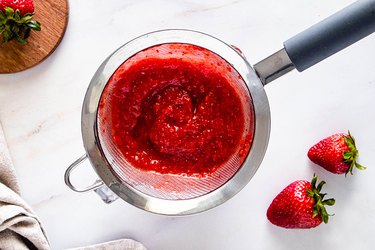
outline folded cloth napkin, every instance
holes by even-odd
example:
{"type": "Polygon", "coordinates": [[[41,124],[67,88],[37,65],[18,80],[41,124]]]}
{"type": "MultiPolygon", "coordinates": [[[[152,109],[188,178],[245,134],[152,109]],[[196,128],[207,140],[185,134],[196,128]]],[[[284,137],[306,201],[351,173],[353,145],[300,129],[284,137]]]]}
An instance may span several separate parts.
{"type": "Polygon", "coordinates": [[[123,239],[119,240],[111,241],[99,244],[89,246],[76,248],[70,249],[68,250],[147,250],[142,244],[136,241],[129,239],[123,239]]]}
{"type": "Polygon", "coordinates": [[[50,249],[49,244],[44,231],[38,218],[30,207],[20,196],[20,192],[19,187],[4,135],[1,124],[0,125],[0,249],[12,249],[16,250],[31,249],[37,249],[39,250],[50,249]]]}

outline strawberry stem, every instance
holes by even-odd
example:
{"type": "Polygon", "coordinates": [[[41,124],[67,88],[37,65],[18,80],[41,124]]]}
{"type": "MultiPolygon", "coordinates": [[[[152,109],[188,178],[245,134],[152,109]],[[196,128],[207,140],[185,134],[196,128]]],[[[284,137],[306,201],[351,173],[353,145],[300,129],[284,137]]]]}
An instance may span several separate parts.
{"type": "Polygon", "coordinates": [[[4,11],[0,11],[0,33],[2,36],[4,42],[8,42],[14,39],[18,41],[23,44],[27,44],[26,40],[29,36],[31,30],[40,31],[41,29],[41,25],[38,21],[32,20],[33,14],[28,13],[21,15],[18,9],[14,10],[9,7],[4,7],[4,11]]]}
{"type": "Polygon", "coordinates": [[[346,173],[345,172],[345,177],[349,172],[352,176],[354,166],[356,166],[356,168],[360,170],[364,170],[367,168],[357,163],[357,158],[359,154],[355,144],[355,140],[353,136],[350,133],[350,131],[348,131],[348,136],[344,135],[343,137],[344,137],[345,142],[350,150],[348,151],[344,151],[342,155],[345,163],[349,164],[349,167],[346,173]]]}
{"type": "Polygon", "coordinates": [[[320,215],[324,223],[328,222],[329,215],[330,217],[331,215],[327,213],[325,206],[331,206],[335,204],[335,200],[331,199],[323,200],[325,195],[327,194],[323,193],[320,193],[322,188],[326,181],[322,181],[316,186],[317,181],[318,177],[314,173],[311,183],[311,188],[313,189],[306,189],[307,195],[313,198],[315,203],[313,210],[313,214],[312,216],[313,218],[319,215],[320,215]]]}

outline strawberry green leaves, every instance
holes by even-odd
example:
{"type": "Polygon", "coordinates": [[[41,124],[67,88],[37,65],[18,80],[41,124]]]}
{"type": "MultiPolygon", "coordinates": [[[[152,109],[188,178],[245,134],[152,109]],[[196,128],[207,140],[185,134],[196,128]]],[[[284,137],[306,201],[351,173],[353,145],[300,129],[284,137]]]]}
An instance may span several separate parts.
{"type": "Polygon", "coordinates": [[[325,206],[331,206],[335,204],[335,200],[331,198],[331,199],[324,200],[326,193],[320,193],[322,188],[325,183],[325,181],[321,181],[316,188],[317,177],[318,178],[315,173],[311,182],[311,189],[308,188],[306,189],[307,195],[313,198],[315,204],[313,210],[313,214],[312,216],[313,218],[319,215],[321,216],[323,222],[326,223],[328,222],[329,215],[326,210],[325,206]]]}
{"type": "Polygon", "coordinates": [[[345,151],[342,153],[343,161],[348,164],[349,164],[349,167],[345,175],[347,175],[347,173],[353,174],[353,168],[355,165],[357,169],[361,170],[365,170],[367,168],[363,166],[356,161],[358,156],[358,151],[355,144],[355,140],[353,136],[350,133],[350,131],[348,131],[348,135],[345,135],[343,136],[346,144],[348,146],[349,150],[345,151]]]}
{"type": "Polygon", "coordinates": [[[4,42],[8,42],[14,39],[23,44],[27,44],[26,40],[29,36],[31,30],[40,31],[41,29],[41,25],[39,22],[32,19],[33,14],[28,13],[21,15],[19,9],[13,10],[15,9],[9,7],[5,7],[3,12],[0,9],[0,33],[2,36],[4,42]]]}

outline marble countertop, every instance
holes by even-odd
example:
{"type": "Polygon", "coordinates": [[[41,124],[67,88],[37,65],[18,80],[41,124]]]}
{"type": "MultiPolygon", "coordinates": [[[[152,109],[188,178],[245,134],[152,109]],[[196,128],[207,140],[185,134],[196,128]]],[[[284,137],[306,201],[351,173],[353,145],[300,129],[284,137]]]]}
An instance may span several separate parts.
{"type": "MultiPolygon", "coordinates": [[[[265,87],[269,99],[272,119],[271,134],[268,149],[262,164],[255,176],[241,192],[224,204],[203,213],[182,217],[155,215],[136,208],[120,199],[109,205],[102,202],[94,192],[82,194],[71,191],[64,183],[64,172],[71,163],[84,153],[80,124],[82,103],[86,89],[94,73],[104,59],[117,48],[131,39],[147,32],[168,28],[186,28],[206,32],[240,48],[252,64],[279,50],[285,40],[352,2],[348,0],[338,1],[311,0],[261,1],[230,0],[200,1],[196,0],[180,1],[155,0],[129,1],[71,0],[69,23],[65,36],[57,50],[42,63],[31,69],[15,74],[0,75],[0,118],[19,179],[24,199],[32,206],[41,219],[53,249],[63,249],[123,238],[131,238],[141,242],[150,250],[187,249],[370,249],[375,247],[375,197],[373,193],[375,186],[375,132],[375,34],[370,36],[302,73],[293,71],[265,87]],[[327,209],[332,215],[329,223],[310,230],[287,230],[270,225],[265,214],[268,206],[276,194],[289,183],[298,179],[310,179],[314,173],[327,182],[325,189],[328,197],[336,197],[336,205],[327,209]],[[349,129],[355,137],[360,151],[359,162],[367,167],[366,171],[357,172],[352,176],[333,175],[311,163],[306,156],[308,148],[322,138],[336,132],[345,132],[349,129]]],[[[76,179],[84,184],[96,176],[88,166],[83,174],[76,179]]]]}

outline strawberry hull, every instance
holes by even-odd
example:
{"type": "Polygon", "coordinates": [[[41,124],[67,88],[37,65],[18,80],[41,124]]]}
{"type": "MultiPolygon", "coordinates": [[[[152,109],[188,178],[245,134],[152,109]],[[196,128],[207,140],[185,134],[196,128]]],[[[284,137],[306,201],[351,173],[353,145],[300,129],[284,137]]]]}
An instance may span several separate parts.
{"type": "Polygon", "coordinates": [[[0,28],[1,42],[8,42],[12,40],[15,40],[23,44],[27,44],[26,40],[29,36],[31,30],[40,31],[41,29],[41,24],[37,21],[33,20],[34,9],[34,5],[33,0],[0,0],[0,28]]]}

